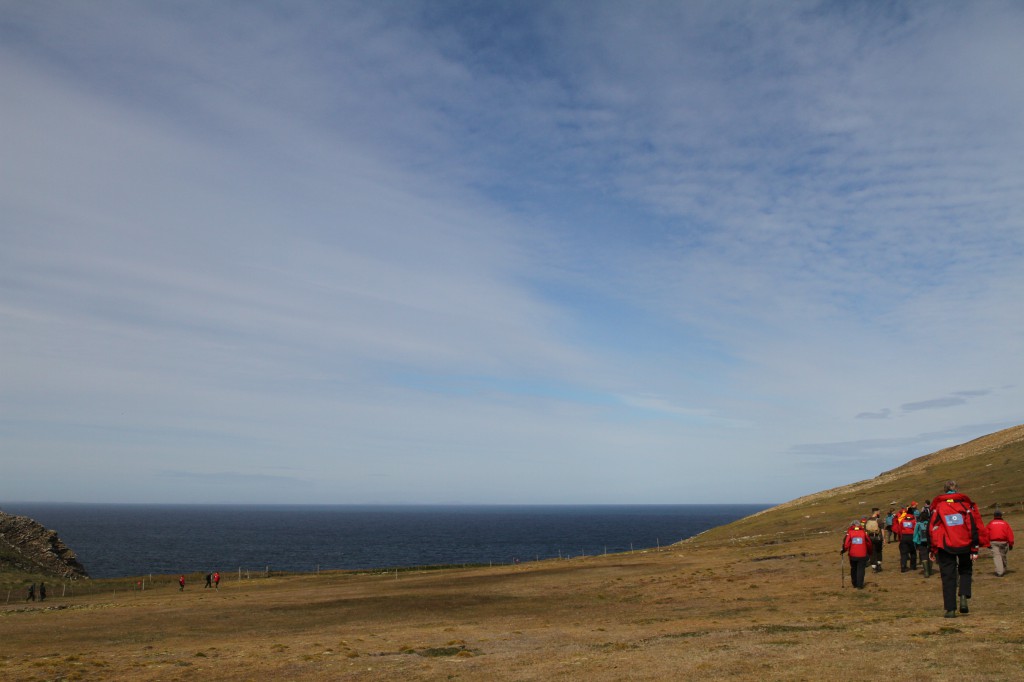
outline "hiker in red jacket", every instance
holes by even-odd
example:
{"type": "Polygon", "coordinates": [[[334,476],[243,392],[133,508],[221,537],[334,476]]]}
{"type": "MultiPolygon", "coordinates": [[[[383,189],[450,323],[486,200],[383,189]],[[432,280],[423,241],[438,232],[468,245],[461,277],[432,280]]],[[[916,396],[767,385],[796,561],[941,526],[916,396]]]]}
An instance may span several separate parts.
{"type": "Polygon", "coordinates": [[[980,547],[988,545],[988,533],[976,504],[967,496],[958,492],[956,481],[947,481],[944,494],[937,496],[931,504],[930,536],[931,554],[936,557],[940,570],[945,618],[956,617],[958,582],[959,586],[959,610],[963,615],[969,612],[968,601],[971,597],[973,563],[977,558],[980,547]]]}
{"type": "Polygon", "coordinates": [[[864,530],[860,521],[855,521],[844,537],[843,547],[840,553],[849,553],[851,584],[858,589],[864,589],[865,571],[868,559],[872,551],[872,541],[864,530]]]}
{"type": "Polygon", "coordinates": [[[992,550],[995,566],[995,575],[999,577],[1004,576],[1008,568],[1008,550],[1013,550],[1014,539],[1013,532],[1010,526],[1002,517],[1002,512],[998,509],[993,513],[994,519],[988,524],[989,542],[992,550]]]}
{"type": "Polygon", "coordinates": [[[916,502],[911,502],[910,506],[899,513],[894,521],[893,532],[899,537],[900,568],[901,572],[907,572],[909,563],[909,570],[915,571],[917,567],[917,554],[913,538],[917,520],[915,516],[916,502]]]}

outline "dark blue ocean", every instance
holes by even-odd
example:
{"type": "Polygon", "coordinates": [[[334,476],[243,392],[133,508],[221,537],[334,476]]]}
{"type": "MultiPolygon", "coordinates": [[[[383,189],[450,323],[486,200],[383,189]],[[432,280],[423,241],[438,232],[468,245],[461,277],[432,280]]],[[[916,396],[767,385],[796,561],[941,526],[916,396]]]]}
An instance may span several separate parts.
{"type": "Polygon", "coordinates": [[[769,505],[481,506],[300,506],[63,504],[16,503],[2,506],[4,512],[28,516],[56,532],[64,543],[74,550],[91,577],[100,578],[214,571],[264,571],[313,572],[317,570],[390,568],[450,564],[498,564],[629,551],[670,544],[764,509],[769,505]]]}

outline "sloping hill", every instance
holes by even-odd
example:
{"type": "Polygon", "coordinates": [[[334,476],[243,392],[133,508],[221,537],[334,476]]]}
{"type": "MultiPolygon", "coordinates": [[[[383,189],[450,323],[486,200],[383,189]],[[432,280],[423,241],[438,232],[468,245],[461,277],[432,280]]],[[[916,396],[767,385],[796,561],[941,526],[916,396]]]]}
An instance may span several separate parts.
{"type": "Polygon", "coordinates": [[[941,492],[940,487],[948,479],[957,480],[961,490],[978,503],[987,521],[996,505],[1006,510],[1024,511],[1024,425],[1019,425],[965,443],[914,459],[901,466],[868,479],[795,499],[733,523],[713,529],[689,541],[694,544],[723,541],[761,543],[772,543],[795,537],[835,532],[846,527],[851,519],[869,515],[872,508],[877,506],[884,513],[891,507],[905,506],[909,501],[928,502],[941,492]]]}
{"type": "Polygon", "coordinates": [[[868,576],[865,590],[848,589],[848,565],[838,552],[845,525],[863,510],[932,496],[946,478],[957,478],[991,518],[991,505],[1001,503],[1014,525],[1024,489],[1024,426],[917,459],[875,478],[798,499],[676,545],[628,553],[557,559],[504,566],[396,573],[340,572],[225,580],[218,590],[196,589],[197,579],[181,592],[172,576],[150,576],[141,591],[134,579],[77,581],[67,596],[54,585],[47,603],[26,602],[20,588],[13,602],[0,603],[0,680],[77,679],[95,672],[105,680],[217,679],[362,680],[586,680],[594,682],[685,680],[748,682],[833,679],[855,675],[866,678],[947,679],[952,665],[969,679],[981,682],[1020,679],[1024,663],[1024,594],[1014,557],[1007,578],[994,577],[987,553],[977,563],[971,614],[945,619],[938,577],[899,571],[894,549],[886,550],[885,571],[868,576]]]}

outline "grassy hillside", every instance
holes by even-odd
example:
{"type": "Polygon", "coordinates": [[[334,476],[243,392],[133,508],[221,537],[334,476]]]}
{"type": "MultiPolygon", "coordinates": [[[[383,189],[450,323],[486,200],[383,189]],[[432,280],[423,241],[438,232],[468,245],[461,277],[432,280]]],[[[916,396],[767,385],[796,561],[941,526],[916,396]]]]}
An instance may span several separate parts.
{"type": "Polygon", "coordinates": [[[709,531],[690,542],[697,544],[727,540],[731,542],[767,543],[844,530],[852,519],[869,515],[872,508],[877,506],[884,513],[891,507],[905,506],[911,501],[923,503],[935,497],[946,480],[953,479],[960,483],[960,490],[970,496],[980,507],[986,520],[991,520],[991,512],[997,505],[1008,513],[1024,511],[1024,425],[1020,425],[915,459],[899,467],[869,479],[799,498],[730,524],[709,531]]]}
{"type": "Polygon", "coordinates": [[[933,496],[946,478],[955,477],[991,518],[991,505],[1001,504],[1011,524],[1021,529],[1023,426],[911,461],[875,478],[802,498],[675,545],[630,553],[526,563],[512,566],[368,574],[340,572],[247,580],[230,576],[217,591],[191,587],[180,593],[172,580],[159,578],[143,591],[131,590],[132,580],[94,580],[66,597],[54,584],[46,604],[25,602],[20,592],[0,608],[0,679],[216,680],[516,680],[720,680],[739,681],[844,679],[852,674],[867,679],[947,680],[952,666],[969,680],[1018,680],[1024,665],[1024,591],[1014,555],[1006,578],[995,578],[987,553],[977,560],[971,614],[943,619],[939,579],[897,569],[894,544],[886,546],[885,571],[868,575],[866,589],[851,590],[839,545],[848,520],[871,509],[933,496]]]}

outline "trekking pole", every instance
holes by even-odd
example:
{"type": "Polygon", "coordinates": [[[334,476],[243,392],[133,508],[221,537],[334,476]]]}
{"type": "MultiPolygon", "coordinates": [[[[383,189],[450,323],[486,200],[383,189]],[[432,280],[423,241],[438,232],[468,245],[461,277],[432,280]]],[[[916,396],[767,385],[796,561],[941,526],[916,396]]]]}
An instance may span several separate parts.
{"type": "Polygon", "coordinates": [[[839,564],[841,577],[841,585],[842,589],[845,589],[845,572],[843,564],[843,555],[844,554],[840,553],[840,560],[839,564]]]}

